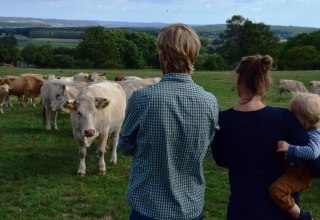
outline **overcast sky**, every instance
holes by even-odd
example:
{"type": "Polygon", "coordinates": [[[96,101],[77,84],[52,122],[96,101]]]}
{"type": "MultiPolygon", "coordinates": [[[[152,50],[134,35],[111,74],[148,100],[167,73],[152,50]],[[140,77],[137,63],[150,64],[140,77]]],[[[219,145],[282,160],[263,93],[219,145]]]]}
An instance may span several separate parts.
{"type": "Polygon", "coordinates": [[[24,17],[81,20],[117,21],[140,22],[148,23],[153,22],[172,23],[181,22],[189,24],[225,24],[227,19],[231,18],[234,15],[241,15],[255,23],[262,22],[267,25],[286,25],[320,28],[320,0],[0,0],[0,16],[5,17],[24,17]]]}

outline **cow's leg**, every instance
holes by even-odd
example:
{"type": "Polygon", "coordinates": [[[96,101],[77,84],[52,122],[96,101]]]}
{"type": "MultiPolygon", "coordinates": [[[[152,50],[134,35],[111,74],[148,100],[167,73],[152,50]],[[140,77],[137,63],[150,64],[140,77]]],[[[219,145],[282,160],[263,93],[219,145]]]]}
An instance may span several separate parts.
{"type": "Polygon", "coordinates": [[[85,172],[86,170],[85,160],[87,152],[87,148],[84,146],[79,146],[79,152],[80,160],[79,167],[77,173],[78,175],[83,176],[87,173],[85,172]]]}
{"type": "Polygon", "coordinates": [[[54,117],[53,115],[54,120],[53,121],[54,125],[54,129],[57,130],[58,130],[57,121],[57,119],[58,111],[56,111],[53,113],[54,117]]]}
{"type": "Polygon", "coordinates": [[[36,107],[35,97],[31,96],[30,99],[30,101],[34,108],[35,107],[36,107]]]}
{"type": "Polygon", "coordinates": [[[119,140],[119,136],[120,130],[119,128],[117,131],[112,134],[112,151],[110,159],[110,161],[114,166],[117,162],[117,148],[119,140]]]}
{"type": "Polygon", "coordinates": [[[10,95],[7,95],[5,98],[5,106],[8,107],[13,107],[13,105],[11,101],[10,95]]]}
{"type": "Polygon", "coordinates": [[[108,139],[108,131],[103,132],[105,133],[100,134],[99,139],[99,143],[96,151],[98,160],[99,170],[100,175],[105,175],[106,171],[106,167],[105,163],[104,156],[106,149],[106,147],[108,139]]]}
{"type": "Polygon", "coordinates": [[[21,95],[23,96],[19,96],[19,99],[22,105],[22,106],[26,108],[27,106],[27,100],[28,100],[25,95],[21,95]]]}
{"type": "Polygon", "coordinates": [[[3,107],[1,103],[0,108],[0,113],[3,114],[4,112],[3,111],[3,107]]]}
{"type": "Polygon", "coordinates": [[[49,108],[50,107],[45,106],[44,108],[45,114],[43,114],[44,116],[45,129],[47,130],[51,130],[51,122],[50,124],[51,116],[51,112],[49,108]]]}

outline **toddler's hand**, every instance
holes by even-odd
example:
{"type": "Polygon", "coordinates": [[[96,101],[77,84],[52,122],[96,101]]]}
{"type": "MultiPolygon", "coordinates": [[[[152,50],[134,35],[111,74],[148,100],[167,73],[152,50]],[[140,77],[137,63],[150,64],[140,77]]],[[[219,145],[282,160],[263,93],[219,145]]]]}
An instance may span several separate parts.
{"type": "Polygon", "coordinates": [[[287,152],[289,148],[289,144],[285,141],[278,141],[277,146],[277,152],[287,152]]]}

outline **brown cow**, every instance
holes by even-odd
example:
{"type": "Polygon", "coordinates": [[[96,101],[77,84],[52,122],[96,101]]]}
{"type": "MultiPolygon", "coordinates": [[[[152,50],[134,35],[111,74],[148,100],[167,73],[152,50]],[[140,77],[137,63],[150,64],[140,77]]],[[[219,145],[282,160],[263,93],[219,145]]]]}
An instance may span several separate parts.
{"type": "Polygon", "coordinates": [[[28,99],[30,98],[33,106],[35,106],[35,98],[39,96],[40,94],[40,90],[43,84],[44,80],[42,80],[37,77],[29,75],[25,75],[27,76],[18,76],[14,79],[11,78],[11,76],[7,78],[5,77],[0,80],[8,80],[9,84],[7,83],[11,88],[9,94],[17,96],[21,102],[22,105],[26,107],[28,99]]]}

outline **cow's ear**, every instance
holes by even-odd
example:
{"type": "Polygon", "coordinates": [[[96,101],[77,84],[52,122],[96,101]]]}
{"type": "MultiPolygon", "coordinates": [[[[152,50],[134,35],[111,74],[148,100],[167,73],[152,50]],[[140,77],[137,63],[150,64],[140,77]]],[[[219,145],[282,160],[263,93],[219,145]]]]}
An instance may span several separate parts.
{"type": "Polygon", "coordinates": [[[75,108],[75,104],[74,100],[67,100],[67,101],[62,103],[60,106],[61,110],[67,113],[68,113],[73,109],[75,108]]]}
{"type": "Polygon", "coordinates": [[[109,100],[105,98],[95,97],[95,105],[97,109],[102,108],[104,108],[108,106],[110,102],[109,100]]]}
{"type": "Polygon", "coordinates": [[[69,87],[67,85],[63,84],[62,85],[62,89],[64,94],[67,94],[65,93],[69,92],[69,87]]]}

